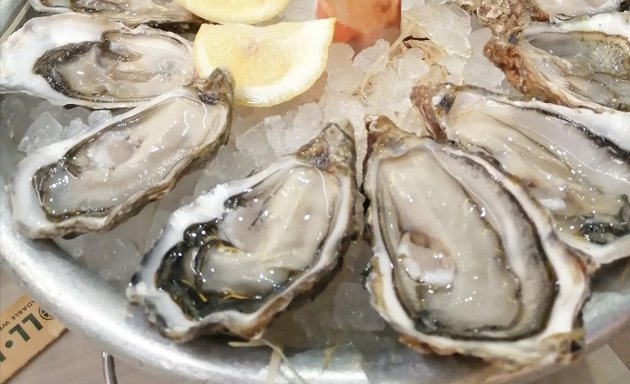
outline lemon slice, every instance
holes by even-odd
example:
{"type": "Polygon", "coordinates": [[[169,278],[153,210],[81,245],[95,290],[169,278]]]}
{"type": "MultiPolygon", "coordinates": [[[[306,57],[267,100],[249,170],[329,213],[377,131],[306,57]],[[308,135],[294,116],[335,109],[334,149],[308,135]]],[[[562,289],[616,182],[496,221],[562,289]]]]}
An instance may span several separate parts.
{"type": "Polygon", "coordinates": [[[213,22],[224,23],[240,23],[253,24],[270,19],[279,14],[288,4],[291,0],[176,0],[180,5],[192,13],[200,17],[213,22]]]}
{"type": "Polygon", "coordinates": [[[256,27],[242,24],[202,25],[194,41],[193,52],[195,67],[200,76],[207,77],[217,68],[227,69],[233,75],[235,86],[235,100],[237,104],[259,107],[264,107],[276,105],[300,95],[311,87],[325,70],[328,58],[328,50],[333,38],[335,19],[323,19],[304,22],[290,22],[261,27],[256,27]]]}

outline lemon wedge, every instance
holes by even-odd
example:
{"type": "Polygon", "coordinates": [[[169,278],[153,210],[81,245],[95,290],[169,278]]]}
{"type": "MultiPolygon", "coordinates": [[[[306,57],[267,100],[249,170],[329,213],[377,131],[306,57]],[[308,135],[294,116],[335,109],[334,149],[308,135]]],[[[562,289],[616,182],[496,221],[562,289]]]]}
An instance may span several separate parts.
{"type": "Polygon", "coordinates": [[[217,68],[227,69],[234,77],[235,89],[234,99],[237,104],[258,107],[264,107],[276,105],[291,99],[303,93],[313,85],[325,70],[328,58],[328,49],[333,39],[335,18],[302,22],[290,22],[260,27],[240,24],[202,25],[195,39],[193,47],[194,64],[200,76],[205,77],[209,75],[217,68]]]}
{"type": "Polygon", "coordinates": [[[291,0],[176,0],[180,5],[192,13],[202,18],[213,22],[224,23],[239,23],[252,24],[268,20],[279,14],[288,4],[291,0]]]}

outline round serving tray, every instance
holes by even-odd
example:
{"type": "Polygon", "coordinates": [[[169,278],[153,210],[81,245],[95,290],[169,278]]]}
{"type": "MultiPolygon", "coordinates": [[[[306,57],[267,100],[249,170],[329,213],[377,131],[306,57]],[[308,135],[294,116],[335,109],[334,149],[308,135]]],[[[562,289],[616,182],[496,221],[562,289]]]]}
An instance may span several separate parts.
{"type": "MultiPolygon", "coordinates": [[[[176,344],[162,337],[146,321],[140,309],[128,305],[123,291],[115,288],[66,254],[52,242],[27,240],[17,232],[12,222],[6,180],[0,177],[0,262],[40,304],[56,316],[70,329],[91,339],[105,351],[145,371],[190,383],[265,383],[271,351],[267,348],[232,348],[224,338],[202,338],[186,344],[176,344]]],[[[390,331],[384,338],[387,342],[374,344],[369,348],[361,347],[350,339],[347,345],[336,350],[328,366],[323,367],[323,351],[318,349],[285,351],[298,377],[284,364],[275,383],[305,381],[311,384],[338,383],[470,383],[483,381],[496,371],[478,358],[423,356],[393,341],[395,337],[390,331]]],[[[620,261],[599,271],[594,278],[593,293],[584,311],[587,349],[601,345],[612,335],[630,322],[630,279],[626,279],[626,272],[630,272],[630,261],[620,261]]],[[[16,20],[3,17],[9,12],[14,18],[24,14],[24,2],[0,0],[2,31],[16,20]]],[[[502,378],[514,381],[525,382],[557,370],[560,366],[553,366],[502,378]]]]}

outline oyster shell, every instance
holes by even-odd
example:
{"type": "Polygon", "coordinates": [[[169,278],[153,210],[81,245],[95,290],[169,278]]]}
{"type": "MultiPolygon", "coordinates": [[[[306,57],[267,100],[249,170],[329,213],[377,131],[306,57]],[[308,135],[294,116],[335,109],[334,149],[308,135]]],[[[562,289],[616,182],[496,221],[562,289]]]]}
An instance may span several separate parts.
{"type": "Polygon", "coordinates": [[[400,333],[402,342],[421,351],[429,350],[442,354],[459,353],[507,363],[513,367],[548,363],[570,359],[572,350],[582,342],[576,331],[580,312],[588,292],[588,278],[583,261],[555,236],[549,216],[524,189],[483,157],[404,132],[386,118],[381,117],[369,122],[371,150],[367,163],[364,189],[370,204],[367,218],[374,252],[367,284],[373,305],[385,320],[400,333]]]}
{"type": "Polygon", "coordinates": [[[78,105],[94,108],[120,108],[136,106],[172,89],[192,84],[195,74],[190,43],[176,34],[152,28],[144,25],[131,29],[118,22],[92,16],[73,14],[61,14],[31,19],[19,30],[14,33],[1,45],[0,60],[0,93],[21,92],[48,99],[54,105],[78,105]],[[63,31],[63,33],[51,33],[51,31],[63,31]]]}
{"type": "Polygon", "coordinates": [[[227,333],[246,338],[258,337],[275,314],[285,309],[297,295],[309,290],[334,269],[356,230],[353,213],[357,192],[354,167],[356,155],[350,125],[329,124],[318,137],[300,149],[295,155],[282,158],[263,171],[246,179],[219,185],[190,204],[174,212],[160,238],[145,257],[128,290],[129,299],[143,306],[150,320],[169,338],[185,341],[200,333],[227,333]]]}
{"type": "Polygon", "coordinates": [[[137,25],[145,23],[173,23],[197,21],[199,19],[182,7],[174,0],[104,0],[100,1],[90,0],[29,0],[29,2],[34,9],[40,12],[49,13],[65,13],[72,12],[97,15],[104,18],[120,21],[132,25],[137,25]]]}
{"type": "Polygon", "coordinates": [[[583,16],[611,12],[628,10],[630,3],[626,0],[555,0],[551,1],[547,0],[530,0],[534,7],[538,9],[541,14],[545,15],[547,19],[552,21],[557,20],[561,20],[583,16]]]}
{"type": "Polygon", "coordinates": [[[231,114],[232,86],[230,77],[221,70],[217,70],[194,88],[183,88],[166,93],[122,115],[90,132],[40,149],[29,155],[18,164],[11,187],[14,219],[28,237],[37,238],[74,235],[90,231],[104,232],[120,223],[147,204],[164,196],[173,188],[179,177],[195,165],[214,156],[218,147],[226,141],[229,133],[231,114]]]}
{"type": "Polygon", "coordinates": [[[27,0],[33,9],[39,12],[46,13],[50,13],[54,14],[71,12],[69,5],[69,0],[27,0]]]}
{"type": "Polygon", "coordinates": [[[604,106],[630,112],[630,12],[604,14],[552,24],[548,23],[535,23],[514,32],[508,37],[496,36],[487,43],[484,54],[505,72],[507,78],[513,86],[528,96],[559,104],[602,111],[604,106]]]}
{"type": "Polygon", "coordinates": [[[532,1],[514,0],[459,0],[459,2],[465,9],[476,12],[478,19],[492,29],[495,34],[504,34],[511,30],[515,29],[528,24],[533,20],[540,21],[546,21],[547,17],[532,1]]]}
{"type": "Polygon", "coordinates": [[[561,240],[591,256],[595,263],[607,263],[630,255],[630,113],[612,110],[600,113],[585,109],[574,109],[536,101],[513,100],[478,88],[464,86],[460,87],[446,84],[435,88],[417,87],[411,97],[425,116],[434,137],[456,142],[468,151],[485,153],[498,161],[502,169],[516,176],[552,215],[556,232],[561,240]]]}
{"type": "Polygon", "coordinates": [[[628,10],[630,3],[626,0],[555,0],[551,1],[545,0],[457,0],[458,4],[468,11],[475,12],[481,22],[487,25],[498,34],[503,34],[517,28],[521,28],[535,21],[543,22],[548,21],[556,22],[576,17],[611,12],[628,10]]]}

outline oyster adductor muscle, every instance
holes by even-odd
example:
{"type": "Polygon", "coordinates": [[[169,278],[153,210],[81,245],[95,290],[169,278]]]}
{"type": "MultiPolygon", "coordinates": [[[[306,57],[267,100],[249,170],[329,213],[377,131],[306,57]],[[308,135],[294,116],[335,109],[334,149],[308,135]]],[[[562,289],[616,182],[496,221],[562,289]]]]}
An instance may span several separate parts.
{"type": "Polygon", "coordinates": [[[507,78],[512,85],[528,96],[558,104],[574,107],[590,108],[599,112],[609,108],[630,112],[630,12],[620,12],[603,14],[570,20],[559,23],[536,23],[528,25],[507,35],[495,35],[485,47],[485,55],[505,72],[507,78]]]}
{"type": "Polygon", "coordinates": [[[118,22],[88,15],[70,14],[61,14],[30,19],[23,27],[11,35],[2,45],[0,53],[0,93],[22,92],[46,99],[54,105],[78,105],[96,109],[134,107],[173,89],[192,84],[196,78],[192,58],[192,50],[190,42],[176,34],[142,25],[132,29],[118,22]]]}
{"type": "Polygon", "coordinates": [[[367,285],[374,306],[386,321],[402,335],[401,340],[412,347],[444,354],[458,353],[511,363],[517,366],[544,363],[570,358],[572,343],[581,341],[575,337],[580,312],[588,291],[586,265],[555,235],[550,218],[542,207],[516,182],[482,157],[436,141],[428,137],[422,138],[402,131],[386,118],[378,117],[369,122],[371,149],[367,163],[364,190],[369,200],[368,225],[374,253],[367,285]]]}
{"type": "Polygon", "coordinates": [[[110,229],[138,211],[143,206],[164,196],[174,187],[179,177],[195,166],[213,157],[217,150],[228,138],[231,119],[232,81],[229,75],[221,70],[217,70],[194,87],[177,89],[166,93],[82,135],[41,148],[30,154],[18,164],[11,186],[13,214],[18,226],[31,238],[40,238],[80,234],[91,231],[102,232],[110,229]]]}
{"type": "Polygon", "coordinates": [[[310,290],[332,273],[357,229],[354,212],[357,192],[354,167],[356,158],[350,124],[328,124],[318,137],[291,156],[281,158],[264,170],[246,179],[219,185],[190,204],[174,211],[161,236],[144,259],[127,292],[129,299],[142,305],[149,318],[166,336],[184,342],[198,334],[225,333],[245,338],[258,338],[275,314],[285,309],[297,295],[310,290]]]}
{"type": "Polygon", "coordinates": [[[598,113],[588,109],[575,109],[537,101],[514,100],[479,88],[446,84],[433,88],[421,87],[415,88],[412,98],[427,120],[434,138],[456,142],[468,151],[485,153],[499,163],[502,169],[515,176],[552,215],[555,229],[560,239],[590,256],[594,265],[608,263],[630,255],[630,113],[613,110],[598,113]]]}

